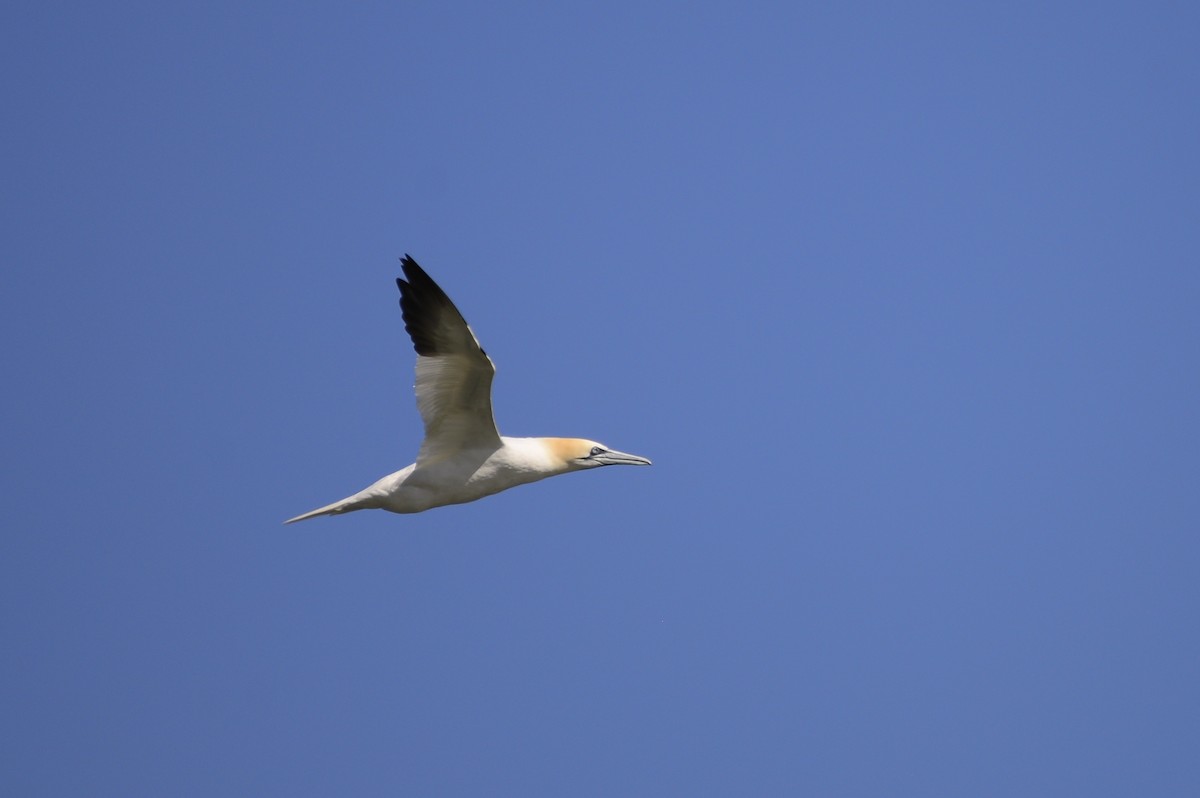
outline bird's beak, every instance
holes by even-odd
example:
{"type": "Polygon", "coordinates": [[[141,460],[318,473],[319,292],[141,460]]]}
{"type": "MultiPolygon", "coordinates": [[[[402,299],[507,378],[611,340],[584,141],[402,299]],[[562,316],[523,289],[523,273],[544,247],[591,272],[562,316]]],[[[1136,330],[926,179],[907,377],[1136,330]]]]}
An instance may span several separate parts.
{"type": "Polygon", "coordinates": [[[650,459],[635,455],[611,450],[605,451],[592,457],[591,459],[603,465],[651,465],[650,459]]]}

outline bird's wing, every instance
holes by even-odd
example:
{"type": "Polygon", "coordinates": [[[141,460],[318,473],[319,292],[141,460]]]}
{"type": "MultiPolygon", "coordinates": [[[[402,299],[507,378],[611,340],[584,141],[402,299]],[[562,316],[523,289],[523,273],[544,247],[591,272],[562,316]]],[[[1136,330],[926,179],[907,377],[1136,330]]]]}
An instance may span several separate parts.
{"type": "Polygon", "coordinates": [[[398,278],[402,316],[417,353],[415,388],[418,408],[424,422],[425,438],[416,462],[448,455],[465,448],[500,446],[500,437],[494,421],[491,400],[491,388],[495,368],[457,308],[443,291],[410,256],[405,255],[401,262],[406,280],[398,278]]]}

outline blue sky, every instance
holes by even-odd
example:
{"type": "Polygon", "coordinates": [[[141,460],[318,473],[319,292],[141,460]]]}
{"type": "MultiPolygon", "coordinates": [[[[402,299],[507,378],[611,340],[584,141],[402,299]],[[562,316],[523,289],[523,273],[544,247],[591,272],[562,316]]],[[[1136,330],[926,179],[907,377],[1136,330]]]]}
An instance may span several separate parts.
{"type": "Polygon", "coordinates": [[[2,10],[3,164],[4,530],[0,552],[0,725],[4,792],[15,795],[448,795],[1193,796],[1200,787],[1199,475],[1200,133],[1198,11],[1182,3],[713,4],[121,4],[20,3],[2,10]],[[413,361],[392,283],[408,251],[452,296],[498,365],[494,408],[504,434],[586,436],[655,459],[653,469],[602,469],[411,517],[369,512],[284,527],[281,520],[341,497],[412,461],[422,433],[411,391],[413,361]]]}

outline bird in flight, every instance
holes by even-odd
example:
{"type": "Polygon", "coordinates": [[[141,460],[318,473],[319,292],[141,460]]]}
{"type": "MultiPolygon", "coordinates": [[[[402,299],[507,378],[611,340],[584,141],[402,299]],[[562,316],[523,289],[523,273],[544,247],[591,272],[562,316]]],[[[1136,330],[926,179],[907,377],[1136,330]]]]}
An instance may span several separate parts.
{"type": "Polygon", "coordinates": [[[381,509],[397,513],[417,513],[436,507],[473,501],[509,488],[562,474],[610,465],[651,465],[650,459],[617,451],[591,440],[570,438],[524,438],[500,436],[493,417],[490,389],[496,368],[451,300],[412,258],[406,255],[401,261],[405,278],[397,278],[402,316],[417,355],[415,392],[425,434],[416,462],[341,500],[289,519],[285,523],[367,509],[381,509]]]}

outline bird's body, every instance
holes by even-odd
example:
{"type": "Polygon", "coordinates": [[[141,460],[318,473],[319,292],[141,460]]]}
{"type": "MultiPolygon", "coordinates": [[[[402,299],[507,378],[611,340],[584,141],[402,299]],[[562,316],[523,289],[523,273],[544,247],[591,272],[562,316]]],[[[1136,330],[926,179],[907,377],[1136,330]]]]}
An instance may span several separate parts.
{"type": "Polygon", "coordinates": [[[493,421],[490,395],[494,366],[449,298],[409,256],[401,261],[407,281],[398,278],[404,321],[418,355],[415,388],[426,435],[416,462],[381,479],[354,495],[291,519],[284,523],[364,509],[382,509],[398,513],[414,513],[440,506],[470,502],[506,489],[560,474],[607,465],[650,465],[646,458],[613,451],[591,440],[567,438],[520,438],[500,436],[493,421]]]}

